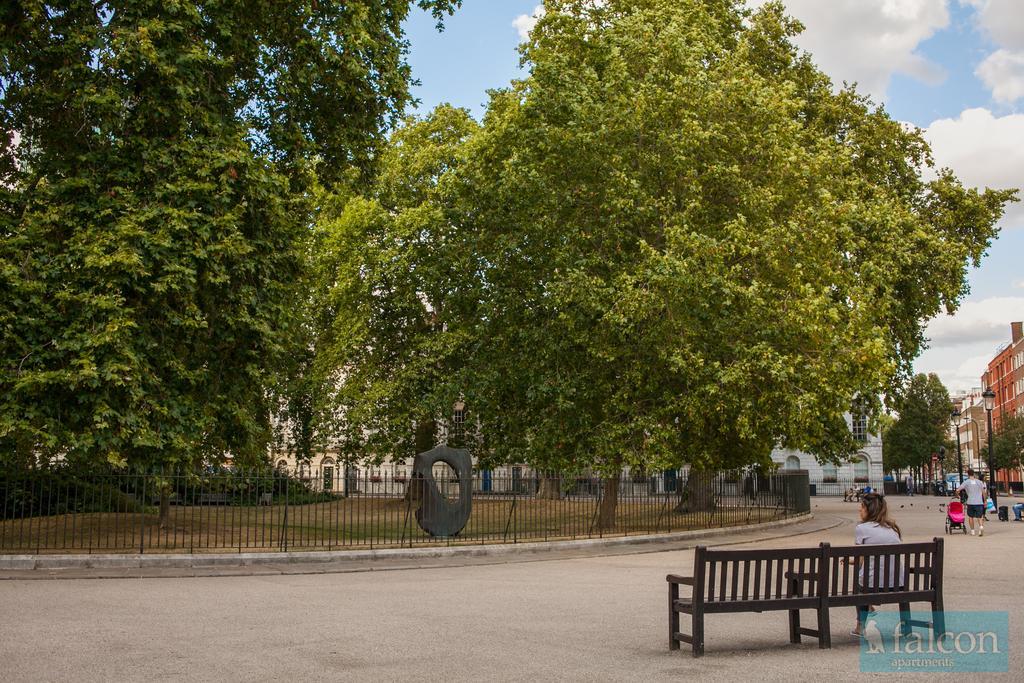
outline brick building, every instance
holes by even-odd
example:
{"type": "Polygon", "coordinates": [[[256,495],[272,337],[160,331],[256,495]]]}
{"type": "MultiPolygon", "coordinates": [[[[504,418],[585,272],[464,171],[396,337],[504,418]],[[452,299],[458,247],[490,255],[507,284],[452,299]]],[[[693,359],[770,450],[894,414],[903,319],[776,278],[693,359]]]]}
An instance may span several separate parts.
{"type": "MultiPolygon", "coordinates": [[[[999,348],[994,358],[988,363],[988,367],[982,378],[982,386],[990,388],[995,392],[995,406],[992,412],[993,432],[998,433],[1003,419],[1013,414],[1024,415],[1024,322],[1011,322],[1011,340],[999,348]]],[[[1002,481],[1021,482],[1021,474],[1019,470],[1011,470],[1007,472],[1001,471],[997,473],[997,481],[1002,481]]]]}

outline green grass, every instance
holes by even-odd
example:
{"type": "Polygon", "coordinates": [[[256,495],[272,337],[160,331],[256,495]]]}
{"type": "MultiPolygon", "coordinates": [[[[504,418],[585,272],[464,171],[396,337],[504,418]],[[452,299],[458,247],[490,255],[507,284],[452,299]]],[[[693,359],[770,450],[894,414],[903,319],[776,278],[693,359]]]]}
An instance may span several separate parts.
{"type": "Polygon", "coordinates": [[[352,497],[305,505],[292,505],[286,506],[171,506],[168,525],[161,530],[156,508],[136,513],[100,512],[56,515],[0,522],[0,553],[176,552],[257,551],[316,550],[462,544],[502,543],[658,533],[739,525],[779,518],[772,510],[741,506],[719,507],[714,513],[680,514],[672,511],[673,500],[622,500],[617,509],[615,528],[603,530],[596,528],[596,499],[584,498],[552,500],[493,498],[474,498],[471,518],[459,536],[449,539],[429,537],[416,523],[414,512],[399,498],[352,497]]]}

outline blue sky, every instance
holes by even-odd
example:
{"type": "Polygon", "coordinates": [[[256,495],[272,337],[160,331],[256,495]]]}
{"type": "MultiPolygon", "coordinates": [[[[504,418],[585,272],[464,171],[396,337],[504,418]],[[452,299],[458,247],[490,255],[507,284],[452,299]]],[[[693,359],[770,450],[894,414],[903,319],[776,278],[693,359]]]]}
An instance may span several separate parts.
{"type": "MultiPolygon", "coordinates": [[[[924,129],[938,164],[951,167],[968,185],[1024,188],[1024,0],[783,0],[788,10],[807,26],[798,42],[836,82],[853,81],[885,106],[893,117],[924,129]]],[[[500,88],[522,74],[516,49],[542,0],[465,0],[462,9],[446,21],[446,29],[438,34],[429,15],[416,10],[406,24],[413,75],[423,83],[414,89],[422,114],[443,101],[465,107],[479,117],[485,109],[488,89],[500,88]]],[[[1000,344],[1009,340],[1009,322],[1024,318],[1024,203],[1015,206],[1003,221],[1001,234],[980,266],[970,273],[971,292],[955,316],[942,316],[929,324],[931,347],[917,360],[917,370],[937,373],[952,391],[978,386],[986,364],[1000,344]]]]}

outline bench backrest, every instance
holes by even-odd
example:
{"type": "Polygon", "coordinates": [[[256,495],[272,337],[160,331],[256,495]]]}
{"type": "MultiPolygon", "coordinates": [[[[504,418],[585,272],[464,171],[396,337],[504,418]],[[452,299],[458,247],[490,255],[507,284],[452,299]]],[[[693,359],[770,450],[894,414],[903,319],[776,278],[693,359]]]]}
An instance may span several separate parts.
{"type": "Polygon", "coordinates": [[[866,593],[879,593],[905,591],[932,591],[941,584],[942,560],[942,539],[935,539],[931,542],[879,545],[830,546],[822,543],[828,578],[827,595],[832,596],[845,596],[866,593]]]}
{"type": "Polygon", "coordinates": [[[745,550],[710,550],[703,546],[696,547],[694,574],[694,597],[704,603],[739,602],[815,597],[853,596],[868,593],[897,592],[931,592],[941,590],[942,570],[942,539],[936,538],[932,542],[883,545],[832,546],[824,542],[817,547],[745,550]]]}
{"type": "Polygon", "coordinates": [[[817,581],[803,581],[795,594],[789,577],[818,575],[822,556],[820,548],[773,549],[753,550],[709,550],[701,546],[696,549],[694,594],[701,593],[704,603],[756,600],[775,600],[789,598],[796,594],[805,597],[817,596],[817,581]]]}

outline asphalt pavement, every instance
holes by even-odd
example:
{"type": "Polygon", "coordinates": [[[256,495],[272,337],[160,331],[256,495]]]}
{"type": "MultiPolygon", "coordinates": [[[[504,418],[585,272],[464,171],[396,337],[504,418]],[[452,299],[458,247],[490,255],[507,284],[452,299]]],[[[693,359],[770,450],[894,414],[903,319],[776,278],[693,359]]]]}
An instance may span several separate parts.
{"type": "MultiPolygon", "coordinates": [[[[667,643],[665,574],[691,572],[694,553],[690,547],[639,547],[514,557],[434,558],[425,563],[367,563],[330,573],[271,573],[239,575],[231,567],[209,576],[83,579],[81,575],[58,575],[50,580],[12,579],[0,582],[0,676],[7,681],[299,681],[390,681],[426,677],[443,680],[736,680],[791,681],[850,680],[893,675],[859,673],[859,643],[848,633],[854,621],[852,608],[832,610],[833,649],[820,651],[812,638],[799,645],[788,644],[786,613],[710,615],[706,625],[706,657],[694,660],[685,650],[669,652],[667,643]]],[[[947,610],[1008,610],[1010,623],[1010,672],[983,675],[986,681],[1021,680],[1024,669],[1024,523],[999,523],[992,519],[984,537],[946,536],[945,601],[947,610]]],[[[701,540],[708,545],[744,542],[743,547],[789,547],[852,543],[857,505],[834,499],[814,498],[814,519],[792,527],[701,540]]],[[[907,542],[942,536],[944,516],[935,497],[888,498],[907,542]]]]}

